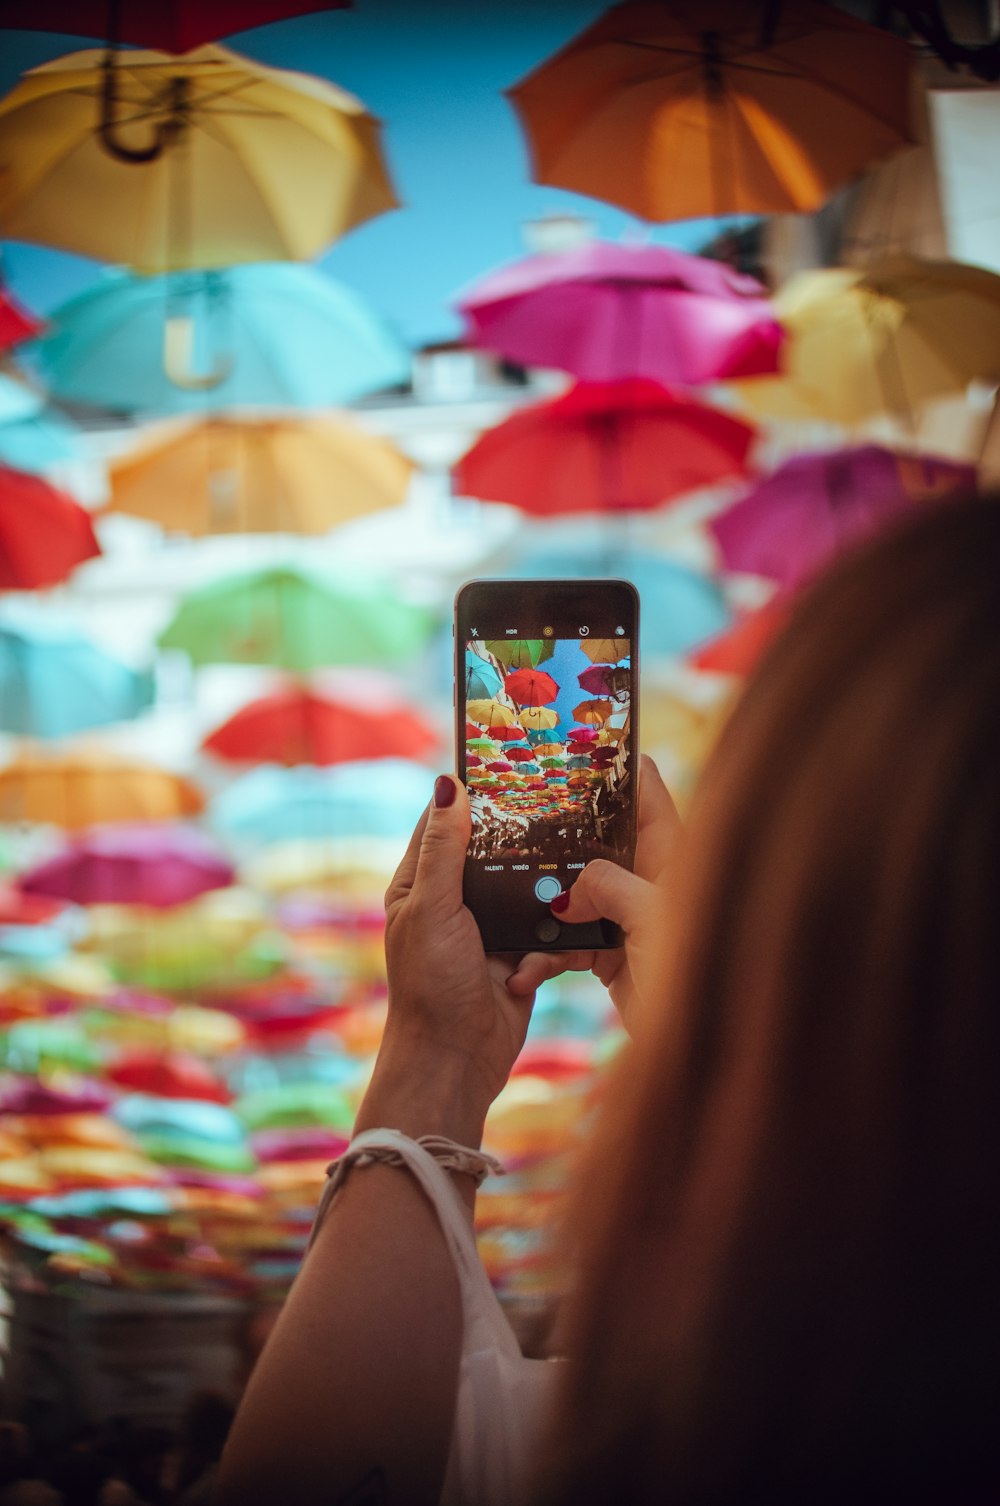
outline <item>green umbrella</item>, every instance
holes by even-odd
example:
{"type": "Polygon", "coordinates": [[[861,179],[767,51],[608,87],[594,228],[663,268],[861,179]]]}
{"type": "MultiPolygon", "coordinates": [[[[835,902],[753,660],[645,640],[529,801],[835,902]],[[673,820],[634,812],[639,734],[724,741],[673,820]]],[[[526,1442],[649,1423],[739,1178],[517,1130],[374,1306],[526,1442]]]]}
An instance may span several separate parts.
{"type": "Polygon", "coordinates": [[[486,648],[509,670],[537,667],[539,663],[551,658],[554,650],[554,640],[513,640],[486,640],[486,648]]]}
{"type": "Polygon", "coordinates": [[[432,615],[424,608],[407,605],[386,582],[311,574],[288,565],[217,580],[187,596],[158,640],[161,647],[183,650],[195,665],[227,663],[270,665],[294,671],[308,671],[330,665],[396,665],[410,658],[427,642],[434,625],[432,615]]]}

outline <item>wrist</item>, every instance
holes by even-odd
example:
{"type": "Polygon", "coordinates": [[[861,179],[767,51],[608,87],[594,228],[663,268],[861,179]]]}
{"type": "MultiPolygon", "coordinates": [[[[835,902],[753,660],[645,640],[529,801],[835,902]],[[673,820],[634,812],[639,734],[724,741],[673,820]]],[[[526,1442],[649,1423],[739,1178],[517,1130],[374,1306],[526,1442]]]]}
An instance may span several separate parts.
{"type": "Polygon", "coordinates": [[[355,1121],[355,1132],[379,1126],[393,1127],[410,1136],[442,1135],[475,1150],[480,1146],[488,1102],[471,1072],[468,1057],[388,1025],[371,1078],[355,1121]]]}

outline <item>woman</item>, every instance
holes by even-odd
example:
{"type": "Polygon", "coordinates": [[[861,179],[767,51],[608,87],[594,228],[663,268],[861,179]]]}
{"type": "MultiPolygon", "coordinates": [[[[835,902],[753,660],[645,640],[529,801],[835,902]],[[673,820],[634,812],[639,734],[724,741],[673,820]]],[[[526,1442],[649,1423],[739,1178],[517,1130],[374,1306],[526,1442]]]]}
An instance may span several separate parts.
{"type": "MultiPolygon", "coordinates": [[[[539,1451],[538,1498],[554,1502],[984,1502],[1000,1499],[996,1434],[1000,1242],[996,1157],[1000,1142],[1000,600],[1000,508],[987,500],[934,508],[840,566],[811,591],[744,696],[703,779],[678,852],[667,794],[646,766],[637,876],[595,862],[582,874],[561,914],[570,922],[603,914],[625,926],[626,951],[594,958],[525,957],[516,967],[484,957],[459,887],[469,817],[462,790],[446,779],[387,896],[391,1015],[359,1128],[382,1124],[477,1145],[483,1117],[522,1043],[534,987],[558,967],[594,965],[628,1011],[636,1041],[611,1088],[572,1234],[579,1267],[549,1443],[539,1451]]],[[[454,1272],[432,1212],[406,1169],[378,1165],[351,1172],[331,1209],[237,1419],[222,1500],[267,1477],[281,1500],[437,1500],[444,1479],[462,1336],[454,1272]]],[[[474,1186],[457,1172],[469,1208],[474,1186]]]]}

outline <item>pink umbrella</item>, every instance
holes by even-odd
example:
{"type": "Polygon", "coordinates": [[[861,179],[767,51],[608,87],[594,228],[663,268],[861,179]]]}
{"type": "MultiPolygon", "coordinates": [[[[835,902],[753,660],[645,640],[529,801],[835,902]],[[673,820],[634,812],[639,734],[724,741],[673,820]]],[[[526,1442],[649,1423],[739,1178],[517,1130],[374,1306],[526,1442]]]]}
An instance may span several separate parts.
{"type": "Polygon", "coordinates": [[[476,283],[458,302],[471,341],[521,364],[556,367],[588,381],[609,381],[641,376],[663,383],[699,384],[729,376],[777,372],[784,331],[774,317],[761,284],[721,263],[665,247],[620,245],[596,240],[564,252],[531,257],[510,265],[476,283]]]}
{"type": "Polygon", "coordinates": [[[567,734],[567,738],[577,743],[583,743],[596,742],[600,734],[596,727],[588,726],[582,727],[571,727],[567,734]]]}
{"type": "Polygon", "coordinates": [[[227,886],[235,880],[232,867],[204,835],[195,827],[152,824],[93,828],[19,880],[23,892],[48,895],[81,904],[124,903],[164,908],[185,902],[209,890],[227,886]]]}
{"type": "Polygon", "coordinates": [[[745,476],[755,431],[743,421],[688,396],[670,392],[646,378],[604,383],[582,383],[557,397],[523,407],[480,436],[454,467],[455,486],[462,495],[511,504],[538,516],[569,513],[648,510],[698,488],[745,476]]]}
{"type": "Polygon", "coordinates": [[[942,458],[902,454],[872,444],[860,447],[792,456],[734,506],[712,520],[710,525],[728,570],[765,576],[790,589],[813,576],[824,564],[917,504],[973,488],[976,474],[974,467],[942,458]]]}
{"type": "Polygon", "coordinates": [[[496,760],[486,765],[487,770],[492,773],[498,774],[503,773],[509,773],[513,771],[513,765],[505,760],[496,760]]]}
{"type": "Polygon", "coordinates": [[[628,669],[619,666],[600,664],[583,671],[577,678],[581,688],[593,695],[609,695],[615,700],[624,701],[628,695],[630,684],[630,674],[628,669]]]}

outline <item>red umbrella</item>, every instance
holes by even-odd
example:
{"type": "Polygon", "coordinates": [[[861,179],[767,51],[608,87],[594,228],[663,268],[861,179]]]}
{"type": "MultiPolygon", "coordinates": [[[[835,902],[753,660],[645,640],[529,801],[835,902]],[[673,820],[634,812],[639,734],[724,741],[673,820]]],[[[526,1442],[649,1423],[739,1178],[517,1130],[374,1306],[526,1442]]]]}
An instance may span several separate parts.
{"type": "Polygon", "coordinates": [[[513,772],[513,765],[509,762],[505,760],[495,760],[486,765],[488,771],[496,774],[513,772]]]}
{"type": "Polygon", "coordinates": [[[529,762],[534,759],[534,751],[528,747],[513,747],[505,751],[506,755],[509,760],[514,763],[520,763],[529,762]]]}
{"type": "Polygon", "coordinates": [[[166,1098],[195,1099],[227,1104],[233,1096],[227,1087],[201,1059],[189,1053],[177,1052],[166,1053],[135,1049],[124,1052],[104,1073],[111,1082],[134,1091],[166,1098]]]}
{"type": "Polygon", "coordinates": [[[487,276],[467,292],[458,303],[472,341],[524,365],[560,368],[587,382],[603,382],[642,377],[664,384],[699,384],[739,372],[747,376],[777,372],[784,331],[776,319],[761,284],[721,263],[668,247],[619,244],[594,240],[568,250],[526,258],[487,276]]]}
{"type": "Polygon", "coordinates": [[[597,728],[593,726],[584,726],[580,727],[571,727],[567,734],[567,738],[577,743],[589,743],[597,741],[600,734],[597,728]]]}
{"type": "Polygon", "coordinates": [[[0,926],[14,926],[18,927],[48,924],[66,909],[66,902],[45,896],[24,894],[19,890],[6,884],[0,884],[0,926]]]}
{"type": "Polygon", "coordinates": [[[294,684],[247,704],[203,740],[203,748],[221,758],[235,762],[328,765],[344,762],[389,757],[422,758],[437,750],[438,739],[434,729],[413,711],[401,704],[374,707],[366,705],[360,692],[349,700],[320,695],[305,686],[294,684]]]}
{"type": "Polygon", "coordinates": [[[655,383],[639,379],[609,383],[580,383],[563,395],[519,410],[481,436],[454,468],[455,483],[460,493],[488,501],[509,503],[538,515],[602,511],[647,511],[694,489],[747,475],[747,457],[755,432],[751,426],[692,398],[670,393],[655,383]]]}
{"type": "Polygon", "coordinates": [[[26,340],[33,338],[41,332],[43,324],[21,306],[9,291],[0,286],[0,352],[5,351],[26,340]]]}
{"type": "Polygon", "coordinates": [[[536,707],[552,704],[559,692],[559,687],[552,677],[540,670],[524,668],[516,671],[506,677],[504,685],[505,691],[518,705],[536,707]]]}
{"type": "Polygon", "coordinates": [[[795,455],[758,483],[741,501],[710,521],[727,569],[763,575],[791,588],[805,581],[846,548],[870,536],[896,516],[910,511],[914,504],[971,489],[977,474],[974,466],[936,457],[899,453],[873,444],[853,448],[795,455]]]}
{"type": "Polygon", "coordinates": [[[20,878],[19,886],[25,893],[47,895],[81,904],[124,903],[163,908],[183,903],[209,890],[228,886],[234,879],[233,869],[201,831],[191,826],[152,824],[98,827],[66,845],[60,852],[20,878]]]}
{"type": "Polygon", "coordinates": [[[749,674],[773,637],[783,628],[789,615],[789,607],[785,598],[774,598],[763,607],[740,618],[721,634],[711,639],[688,656],[688,664],[697,669],[742,676],[749,674]]]}
{"type": "Polygon", "coordinates": [[[101,553],[89,514],[71,497],[48,484],[41,477],[0,466],[0,589],[33,589],[57,584],[66,578],[77,565],[101,553]]]}
{"type": "Polygon", "coordinates": [[[36,0],[27,14],[22,0],[0,0],[0,28],[23,28],[29,23],[32,30],[66,33],[180,53],[238,31],[242,31],[290,17],[351,6],[349,0],[36,0]]]}

